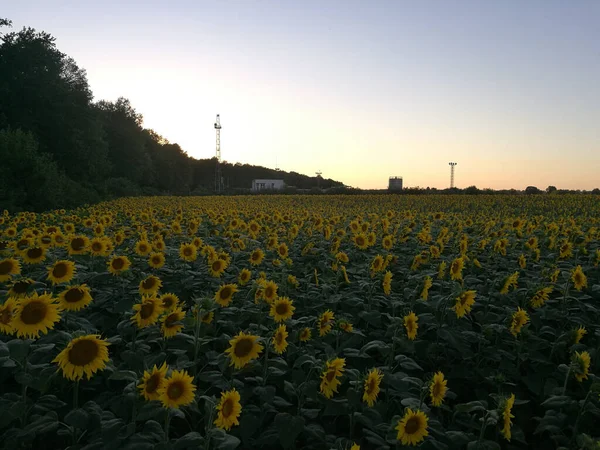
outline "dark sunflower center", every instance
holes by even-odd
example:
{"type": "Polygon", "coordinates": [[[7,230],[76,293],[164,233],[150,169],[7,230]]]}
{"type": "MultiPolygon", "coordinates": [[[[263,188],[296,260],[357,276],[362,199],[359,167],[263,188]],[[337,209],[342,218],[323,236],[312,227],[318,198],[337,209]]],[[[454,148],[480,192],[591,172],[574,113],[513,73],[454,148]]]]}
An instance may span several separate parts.
{"type": "Polygon", "coordinates": [[[249,277],[249,274],[245,272],[243,274],[242,272],[241,279],[243,281],[247,281],[249,277]]]}
{"type": "Polygon", "coordinates": [[[175,300],[171,297],[165,297],[163,300],[163,307],[168,308],[169,308],[173,305],[174,301],[175,300]]]}
{"type": "Polygon", "coordinates": [[[75,343],[69,352],[68,359],[70,363],[76,366],[84,366],[91,363],[98,356],[99,352],[99,347],[97,343],[92,340],[85,339],[79,341],[75,343]]]}
{"type": "Polygon", "coordinates": [[[252,260],[258,260],[260,256],[259,253],[256,252],[252,254],[252,260]]]}
{"type": "Polygon", "coordinates": [[[575,283],[580,284],[582,282],[582,278],[580,273],[575,273],[574,276],[575,283]]]}
{"type": "Polygon", "coordinates": [[[359,245],[363,245],[364,243],[364,238],[360,237],[359,236],[356,240],[357,244],[359,245]]]}
{"type": "Polygon", "coordinates": [[[336,372],[335,368],[330,368],[332,369],[329,369],[326,375],[326,378],[328,382],[332,382],[335,378],[336,376],[336,372]]]}
{"type": "Polygon", "coordinates": [[[67,264],[63,263],[58,263],[53,269],[53,276],[56,278],[62,278],[66,276],[68,272],[68,268],[67,264]]]}
{"type": "Polygon", "coordinates": [[[81,238],[76,238],[72,240],[71,245],[72,249],[76,251],[82,250],[85,246],[85,241],[81,238]]]}
{"type": "Polygon", "coordinates": [[[48,308],[44,302],[38,301],[33,301],[24,306],[21,313],[21,320],[27,325],[32,325],[40,323],[46,316],[48,308]]]}
{"type": "Polygon", "coordinates": [[[284,337],[282,333],[278,332],[275,336],[275,340],[278,345],[282,344],[284,337]]]}
{"type": "Polygon", "coordinates": [[[112,261],[112,267],[116,270],[120,270],[124,268],[125,262],[122,258],[118,258],[112,261]]]}
{"type": "Polygon", "coordinates": [[[184,255],[187,256],[191,256],[192,254],[192,249],[190,247],[186,247],[185,249],[184,247],[184,255]]]}
{"type": "Polygon", "coordinates": [[[442,390],[442,386],[440,383],[436,382],[435,381],[433,388],[433,396],[435,397],[439,397],[441,394],[442,390]]]}
{"type": "Polygon", "coordinates": [[[285,303],[281,303],[277,305],[275,309],[277,314],[280,315],[286,315],[288,312],[288,305],[285,303]]]}
{"type": "Polygon", "coordinates": [[[376,383],[374,379],[370,379],[368,382],[366,391],[369,395],[373,393],[375,389],[376,385],[376,383]]]}
{"type": "Polygon", "coordinates": [[[154,303],[152,302],[147,302],[149,303],[145,303],[141,306],[140,313],[140,317],[143,319],[147,319],[152,316],[153,313],[155,309],[154,303]]]}
{"type": "Polygon", "coordinates": [[[43,236],[41,239],[41,241],[42,243],[47,245],[51,243],[52,242],[52,238],[49,236],[43,236]]]}
{"type": "Polygon", "coordinates": [[[213,270],[217,272],[221,270],[221,260],[217,260],[213,262],[211,266],[213,270]]]}
{"type": "Polygon", "coordinates": [[[64,298],[66,302],[71,303],[76,303],[80,301],[84,298],[84,292],[82,289],[76,288],[70,288],[65,294],[64,298]]]}
{"type": "Polygon", "coordinates": [[[140,252],[145,252],[149,249],[148,248],[145,244],[141,244],[139,247],[140,252]]]}
{"type": "Polygon", "coordinates": [[[460,300],[461,306],[465,306],[467,302],[467,296],[464,295],[460,297],[460,300]]]}
{"type": "Polygon", "coordinates": [[[274,288],[272,286],[268,286],[265,290],[265,297],[270,298],[274,296],[274,288]]]}
{"type": "Polygon", "coordinates": [[[166,328],[171,328],[175,326],[176,322],[178,322],[179,319],[178,314],[170,314],[165,320],[164,324],[166,328]]]}
{"type": "Polygon", "coordinates": [[[0,262],[0,275],[5,275],[10,273],[13,269],[13,263],[9,260],[4,261],[0,262]]]}
{"type": "Polygon", "coordinates": [[[158,387],[160,383],[160,374],[156,373],[155,372],[146,382],[145,387],[145,391],[150,394],[154,393],[158,387]]]}
{"type": "Polygon", "coordinates": [[[222,299],[228,299],[232,296],[231,288],[227,286],[222,288],[221,293],[220,295],[222,299]]]}
{"type": "Polygon", "coordinates": [[[92,250],[96,252],[99,252],[103,250],[103,246],[102,243],[98,242],[94,242],[92,245],[92,250]]]}
{"type": "Polygon", "coordinates": [[[161,258],[158,256],[154,256],[152,259],[153,264],[160,264],[161,262],[161,258]]]}
{"type": "Polygon", "coordinates": [[[234,403],[231,399],[227,399],[223,404],[221,409],[222,415],[226,418],[228,418],[233,412],[234,407],[234,403]]]}
{"type": "MultiPolygon", "coordinates": [[[[27,290],[30,284],[26,281],[20,281],[15,283],[12,287],[12,291],[17,294],[24,294],[27,290]]],[[[0,269],[0,274],[2,274],[2,272],[0,269]]]]}
{"type": "Polygon", "coordinates": [[[241,358],[245,357],[249,355],[253,348],[254,344],[252,340],[247,338],[243,338],[235,344],[234,351],[235,356],[241,358]]]}
{"type": "Polygon", "coordinates": [[[43,253],[43,252],[42,248],[36,247],[35,247],[27,250],[27,255],[29,258],[36,259],[41,257],[43,253]]]}
{"type": "Polygon", "coordinates": [[[419,430],[420,426],[420,420],[416,417],[412,417],[406,422],[405,429],[405,433],[409,434],[413,434],[417,432],[419,430]]]}
{"type": "Polygon", "coordinates": [[[152,289],[154,288],[156,284],[156,280],[153,278],[148,278],[142,282],[142,287],[145,289],[152,289]]]}
{"type": "Polygon", "coordinates": [[[177,381],[178,382],[171,383],[167,389],[167,393],[168,397],[172,400],[176,400],[181,397],[184,392],[184,387],[181,382],[177,381]]]}

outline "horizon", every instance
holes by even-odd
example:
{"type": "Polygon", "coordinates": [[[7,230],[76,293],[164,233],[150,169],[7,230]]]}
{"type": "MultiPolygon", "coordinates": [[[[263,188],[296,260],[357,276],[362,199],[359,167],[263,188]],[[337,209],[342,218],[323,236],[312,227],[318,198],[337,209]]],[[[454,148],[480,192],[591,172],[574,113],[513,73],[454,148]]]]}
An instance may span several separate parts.
{"type": "Polygon", "coordinates": [[[220,113],[222,159],[227,162],[257,165],[314,176],[318,170],[326,177],[360,189],[385,189],[390,176],[402,176],[406,186],[448,188],[450,177],[449,161],[456,161],[456,186],[523,190],[528,186],[591,190],[598,187],[600,152],[597,125],[600,121],[600,29],[596,26],[600,11],[600,3],[589,0],[571,4],[539,1],[484,4],[470,1],[453,4],[432,1],[418,6],[384,0],[370,6],[358,1],[326,3],[230,2],[225,7],[212,3],[175,2],[170,8],[153,1],[139,8],[110,0],[102,5],[89,2],[44,2],[37,0],[25,5],[8,5],[2,15],[13,21],[13,32],[28,26],[54,35],[58,49],[75,59],[86,71],[95,101],[126,97],[144,118],[144,124],[198,159],[215,157],[214,117],[220,113]]]}

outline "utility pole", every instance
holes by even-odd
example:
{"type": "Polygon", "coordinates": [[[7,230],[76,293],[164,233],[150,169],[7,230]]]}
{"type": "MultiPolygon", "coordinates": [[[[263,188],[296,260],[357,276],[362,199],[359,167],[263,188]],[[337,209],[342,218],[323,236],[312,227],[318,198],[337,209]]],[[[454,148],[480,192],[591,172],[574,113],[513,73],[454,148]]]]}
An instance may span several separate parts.
{"type": "Polygon", "coordinates": [[[455,166],[458,164],[455,162],[450,162],[449,164],[451,168],[450,187],[451,189],[454,188],[454,180],[455,166]]]}
{"type": "Polygon", "coordinates": [[[220,163],[221,163],[221,158],[220,135],[221,125],[220,120],[220,116],[218,113],[216,116],[216,122],[214,123],[214,127],[216,131],[216,155],[215,178],[215,193],[221,193],[223,185],[220,163]]]}

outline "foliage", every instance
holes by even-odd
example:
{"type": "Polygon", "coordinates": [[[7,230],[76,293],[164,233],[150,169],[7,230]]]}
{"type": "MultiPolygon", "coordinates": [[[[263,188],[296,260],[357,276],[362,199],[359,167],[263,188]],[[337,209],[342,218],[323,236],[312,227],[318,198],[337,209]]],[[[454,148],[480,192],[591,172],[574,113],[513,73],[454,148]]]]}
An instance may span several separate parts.
{"type": "MultiPolygon", "coordinates": [[[[600,267],[600,203],[591,195],[480,196],[270,196],[129,198],[66,211],[5,213],[0,217],[0,392],[2,448],[17,448],[302,449],[394,448],[413,443],[429,449],[596,448],[600,415],[598,372],[600,267]],[[90,358],[90,351],[70,354],[77,343],[103,349],[78,381],[75,361],[90,358]],[[34,328],[43,311],[51,311],[45,330],[34,328]],[[25,318],[25,305],[38,304],[25,318]],[[169,394],[179,399],[164,407],[169,394]]],[[[35,149],[31,135],[16,133],[2,135],[35,149]]]]}

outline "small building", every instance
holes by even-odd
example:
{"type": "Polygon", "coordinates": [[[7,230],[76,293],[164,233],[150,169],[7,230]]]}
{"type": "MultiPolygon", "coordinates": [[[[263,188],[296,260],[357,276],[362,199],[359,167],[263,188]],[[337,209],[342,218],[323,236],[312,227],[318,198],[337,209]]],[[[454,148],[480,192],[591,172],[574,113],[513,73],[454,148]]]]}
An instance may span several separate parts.
{"type": "Polygon", "coordinates": [[[389,178],[388,190],[393,191],[399,191],[403,189],[403,178],[401,177],[394,176],[389,178]]]}
{"type": "Polygon", "coordinates": [[[256,179],[252,181],[252,186],[251,190],[254,192],[257,192],[265,190],[280,190],[284,188],[285,184],[283,180],[279,179],[256,179]]]}

